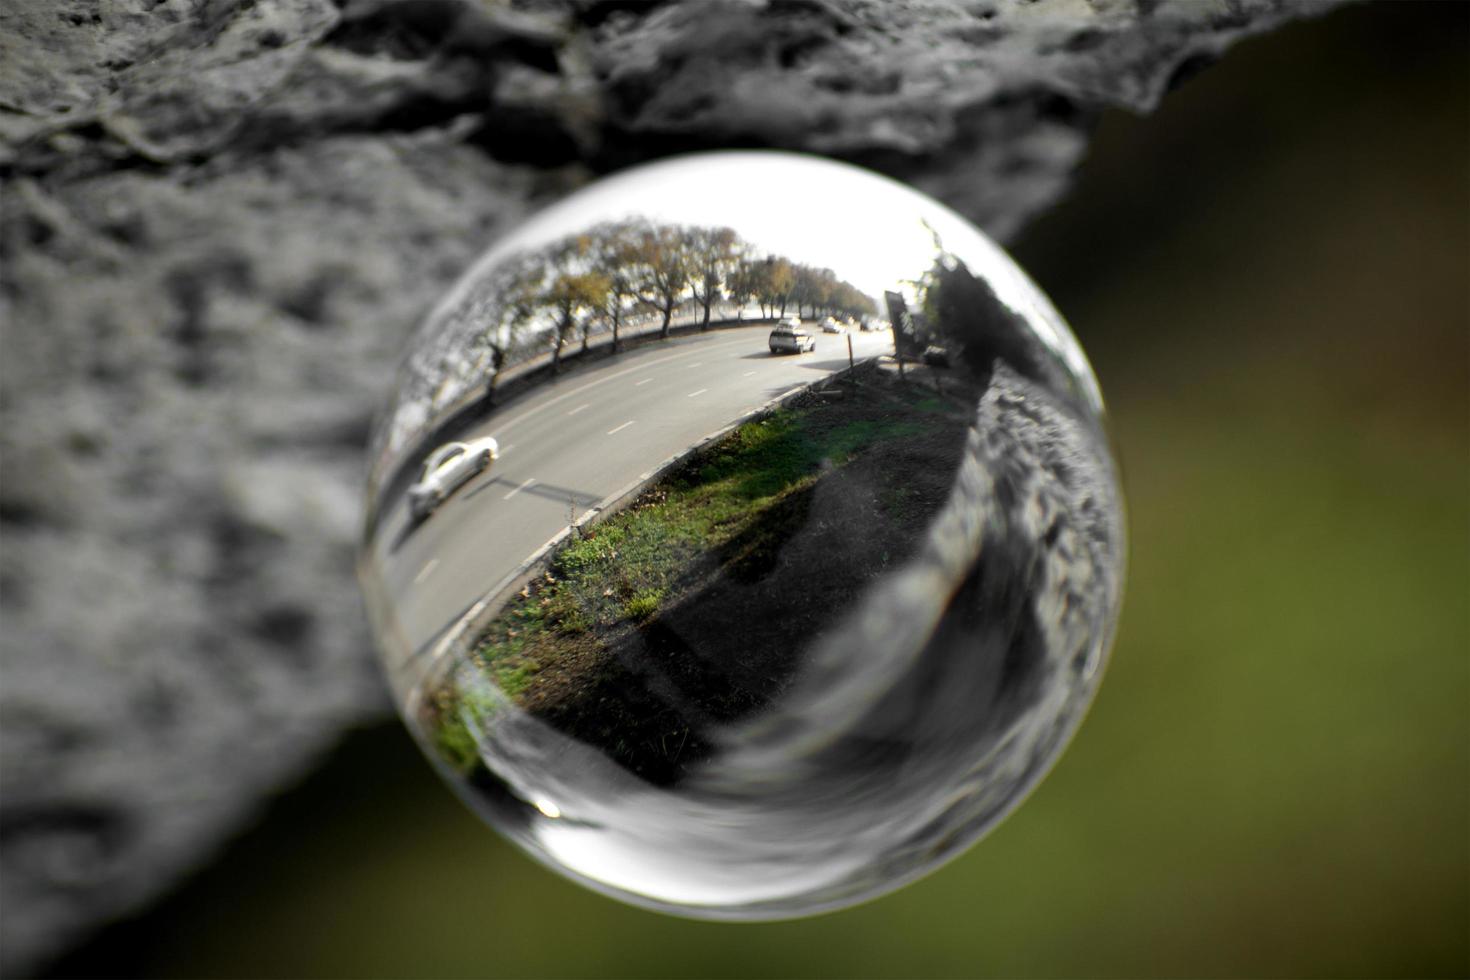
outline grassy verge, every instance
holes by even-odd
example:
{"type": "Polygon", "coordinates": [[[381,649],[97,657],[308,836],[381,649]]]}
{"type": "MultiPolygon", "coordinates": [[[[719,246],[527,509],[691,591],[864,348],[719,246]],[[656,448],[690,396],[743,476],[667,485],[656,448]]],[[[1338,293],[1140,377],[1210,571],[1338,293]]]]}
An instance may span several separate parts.
{"type": "Polygon", "coordinates": [[[428,727],[445,761],[464,771],[479,764],[470,727],[487,707],[473,693],[488,679],[523,708],[572,737],[603,749],[620,764],[654,783],[669,783],[709,752],[708,729],[752,714],[779,692],[795,670],[801,650],[852,602],[867,581],[908,556],[947,493],[970,416],[968,407],[871,373],[865,382],[804,399],[763,419],[744,424],[644,491],[629,508],[564,545],[551,559],[546,573],[522,591],[482,633],[469,659],[428,698],[428,727]]]}

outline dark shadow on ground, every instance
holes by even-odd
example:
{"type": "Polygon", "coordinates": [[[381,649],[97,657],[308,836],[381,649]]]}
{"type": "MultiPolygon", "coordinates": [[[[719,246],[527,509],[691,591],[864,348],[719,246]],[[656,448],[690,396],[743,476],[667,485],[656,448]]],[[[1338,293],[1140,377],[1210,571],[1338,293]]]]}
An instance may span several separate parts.
{"type": "Polygon", "coordinates": [[[412,535],[430,519],[458,498],[466,500],[498,482],[505,483],[503,479],[492,476],[486,479],[486,473],[481,473],[465,483],[453,493],[428,517],[415,517],[410,509],[404,525],[389,547],[389,554],[396,554],[412,535]]]}
{"type": "MultiPolygon", "coordinates": [[[[428,517],[418,518],[409,514],[403,526],[389,547],[389,554],[396,554],[418,529],[457,502],[462,503],[497,485],[513,490],[520,486],[518,482],[499,476],[487,477],[483,474],[465,484],[449,497],[428,517]]],[[[586,509],[601,501],[601,496],[584,491],[539,482],[523,488],[520,492],[566,503],[570,506],[586,509]]]]}
{"type": "Polygon", "coordinates": [[[521,493],[567,503],[582,508],[587,508],[595,505],[602,499],[600,495],[552,484],[547,484],[538,482],[522,489],[521,493]]]}
{"type": "Polygon", "coordinates": [[[418,529],[424,523],[424,519],[416,517],[410,511],[407,515],[404,524],[390,545],[389,554],[396,554],[418,529]]]}
{"type": "Polygon", "coordinates": [[[506,486],[513,489],[517,484],[502,477],[496,476],[492,477],[481,481],[471,489],[464,491],[463,495],[466,500],[477,495],[493,486],[498,484],[506,486]]]}
{"type": "Polygon", "coordinates": [[[806,369],[823,371],[829,373],[845,369],[849,367],[849,361],[845,355],[841,359],[822,361],[802,361],[801,366],[806,369]]]}
{"type": "Polygon", "coordinates": [[[601,496],[588,492],[537,481],[528,486],[502,477],[493,477],[483,481],[472,489],[463,493],[463,499],[468,500],[495,485],[499,485],[513,490],[519,488],[519,493],[561,501],[581,507],[590,507],[601,500],[601,496]]]}

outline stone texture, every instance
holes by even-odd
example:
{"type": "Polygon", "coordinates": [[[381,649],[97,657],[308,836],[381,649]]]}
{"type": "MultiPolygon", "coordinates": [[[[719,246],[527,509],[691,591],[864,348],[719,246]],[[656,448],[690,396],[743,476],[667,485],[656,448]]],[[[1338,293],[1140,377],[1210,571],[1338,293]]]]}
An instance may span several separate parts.
{"type": "Polygon", "coordinates": [[[0,969],[21,972],[98,922],[138,906],[208,855],[270,791],[300,774],[343,728],[386,713],[352,572],[366,434],[408,331],[473,256],[527,212],[599,172],[680,150],[752,145],[814,151],[866,164],[932,192],[1002,239],[1060,194],[1084,150],[1088,123],[1106,106],[1148,111],[1178,77],[1211,60],[1236,39],[1321,8],[1282,0],[1026,2],[948,0],[561,2],[332,3],[322,0],[120,0],[104,4],[17,0],[0,8],[0,467],[0,969]]]}

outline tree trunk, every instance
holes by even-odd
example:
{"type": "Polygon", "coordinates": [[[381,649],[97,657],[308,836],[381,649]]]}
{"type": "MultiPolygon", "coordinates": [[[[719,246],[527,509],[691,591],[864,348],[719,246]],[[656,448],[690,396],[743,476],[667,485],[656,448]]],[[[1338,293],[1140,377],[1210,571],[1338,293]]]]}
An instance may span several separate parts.
{"type": "Polygon", "coordinates": [[[495,344],[492,349],[492,371],[488,380],[486,388],[485,400],[487,404],[493,404],[499,378],[503,370],[505,361],[505,348],[495,344]]]}
{"type": "Polygon", "coordinates": [[[663,316],[660,335],[662,339],[668,339],[673,308],[672,302],[670,304],[662,308],[663,316]]]}
{"type": "Polygon", "coordinates": [[[565,343],[566,336],[571,326],[570,313],[564,313],[561,322],[557,328],[553,352],[553,373],[559,375],[562,350],[565,343]]]}

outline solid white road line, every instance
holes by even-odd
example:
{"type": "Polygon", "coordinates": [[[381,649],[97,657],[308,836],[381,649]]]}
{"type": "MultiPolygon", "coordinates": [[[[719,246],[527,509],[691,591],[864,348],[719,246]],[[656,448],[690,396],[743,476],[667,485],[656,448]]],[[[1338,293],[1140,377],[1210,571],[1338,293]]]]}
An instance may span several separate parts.
{"type": "Polygon", "coordinates": [[[439,558],[431,558],[423,567],[415,577],[413,581],[415,585],[421,584],[432,572],[439,562],[439,558]]]}
{"type": "Polygon", "coordinates": [[[693,392],[686,396],[690,398],[696,397],[708,391],[708,389],[700,389],[693,392]]]}
{"type": "Polygon", "coordinates": [[[584,404],[567,412],[568,416],[574,415],[584,410],[590,406],[590,403],[584,403],[584,404]]]}
{"type": "Polygon", "coordinates": [[[504,495],[503,499],[509,499],[537,482],[533,477],[527,480],[520,485],[504,495]]]}
{"type": "Polygon", "coordinates": [[[634,424],[636,420],[630,420],[608,431],[607,435],[613,435],[634,424]]]}

